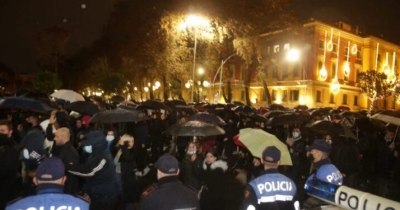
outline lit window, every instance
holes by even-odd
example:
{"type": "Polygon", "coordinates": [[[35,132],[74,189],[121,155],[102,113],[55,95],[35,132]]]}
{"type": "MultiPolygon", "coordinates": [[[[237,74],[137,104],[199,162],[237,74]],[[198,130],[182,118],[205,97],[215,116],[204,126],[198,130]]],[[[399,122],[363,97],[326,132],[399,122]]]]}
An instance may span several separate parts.
{"type": "Polygon", "coordinates": [[[321,91],[317,91],[316,94],[316,102],[321,102],[321,91]]]}
{"type": "Polygon", "coordinates": [[[336,103],[334,101],[334,94],[332,93],[330,93],[330,103],[332,104],[336,103]]]}
{"type": "Polygon", "coordinates": [[[288,43],[284,44],[284,49],[285,51],[289,51],[290,49],[290,45],[291,44],[288,43]]]}
{"type": "Polygon", "coordinates": [[[343,94],[342,104],[345,105],[347,105],[347,94],[343,94]]]}
{"type": "Polygon", "coordinates": [[[275,45],[274,48],[274,53],[278,53],[279,51],[279,45],[275,45]]]}
{"type": "Polygon", "coordinates": [[[354,96],[354,106],[358,106],[358,96],[354,96]]]}
{"type": "Polygon", "coordinates": [[[290,101],[298,101],[299,99],[299,90],[291,90],[290,93],[290,101]]]}

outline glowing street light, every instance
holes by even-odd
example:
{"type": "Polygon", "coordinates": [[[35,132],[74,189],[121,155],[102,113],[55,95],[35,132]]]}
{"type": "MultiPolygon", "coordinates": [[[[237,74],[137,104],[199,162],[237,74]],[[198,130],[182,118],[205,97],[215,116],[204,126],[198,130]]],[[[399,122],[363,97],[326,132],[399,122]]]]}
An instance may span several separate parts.
{"type": "Polygon", "coordinates": [[[296,49],[291,49],[293,50],[288,51],[287,56],[287,60],[292,61],[298,61],[300,57],[300,51],[296,49]]]}
{"type": "Polygon", "coordinates": [[[205,74],[204,73],[204,69],[203,68],[199,68],[198,70],[198,74],[201,75],[205,74]]]}

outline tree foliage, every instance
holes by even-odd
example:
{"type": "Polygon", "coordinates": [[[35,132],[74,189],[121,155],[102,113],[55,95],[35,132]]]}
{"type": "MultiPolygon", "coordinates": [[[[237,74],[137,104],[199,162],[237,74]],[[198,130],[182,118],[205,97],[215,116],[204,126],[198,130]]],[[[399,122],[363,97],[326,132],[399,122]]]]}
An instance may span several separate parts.
{"type": "Polygon", "coordinates": [[[115,93],[119,94],[123,92],[123,90],[125,90],[127,84],[127,80],[121,75],[117,73],[111,73],[103,78],[101,81],[100,86],[105,93],[108,94],[115,93]]]}
{"type": "Polygon", "coordinates": [[[47,71],[42,71],[36,75],[34,85],[37,90],[41,92],[49,94],[53,92],[54,92],[55,89],[59,89],[60,88],[62,84],[60,80],[58,80],[55,74],[56,73],[54,73],[47,71]]]}

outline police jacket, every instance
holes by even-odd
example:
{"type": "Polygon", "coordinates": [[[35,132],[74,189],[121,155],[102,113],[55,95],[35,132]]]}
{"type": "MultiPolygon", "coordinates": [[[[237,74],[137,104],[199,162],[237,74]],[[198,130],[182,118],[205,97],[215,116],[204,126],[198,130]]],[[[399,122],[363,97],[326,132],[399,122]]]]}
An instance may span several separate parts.
{"type": "Polygon", "coordinates": [[[245,210],[290,210],[299,209],[298,202],[295,201],[296,188],[296,184],[292,180],[285,176],[279,173],[277,169],[268,169],[262,173],[259,177],[251,181],[247,186],[244,195],[244,199],[242,209],[245,210]]]}
{"type": "Polygon", "coordinates": [[[105,141],[98,145],[93,146],[93,152],[87,161],[85,165],[70,167],[69,172],[75,175],[86,178],[86,191],[89,196],[93,202],[111,200],[116,198],[117,194],[115,186],[116,182],[116,178],[115,165],[111,154],[109,150],[107,150],[107,142],[105,141]]]}
{"type": "Polygon", "coordinates": [[[316,169],[308,178],[306,182],[306,184],[314,178],[316,178],[323,181],[338,185],[342,185],[343,181],[343,177],[341,173],[331,162],[329,158],[325,158],[313,164],[316,168],[316,169]]]}
{"type": "Polygon", "coordinates": [[[197,193],[193,190],[180,183],[177,176],[169,176],[161,178],[158,182],[158,185],[150,187],[142,193],[141,200],[141,210],[179,210],[200,210],[199,202],[197,197],[197,193]]]}
{"type": "Polygon", "coordinates": [[[87,210],[89,209],[89,203],[84,200],[74,196],[67,194],[63,194],[63,186],[59,185],[51,184],[42,184],[38,186],[37,195],[27,197],[22,199],[18,199],[8,204],[5,210],[26,209],[60,209],[87,210]]]}

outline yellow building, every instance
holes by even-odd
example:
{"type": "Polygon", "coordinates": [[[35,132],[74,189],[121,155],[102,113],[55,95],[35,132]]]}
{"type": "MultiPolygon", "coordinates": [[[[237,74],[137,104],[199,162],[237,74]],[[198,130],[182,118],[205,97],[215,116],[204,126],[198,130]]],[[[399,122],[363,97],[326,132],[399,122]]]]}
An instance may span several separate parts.
{"type": "MultiPolygon", "coordinates": [[[[358,27],[354,27],[342,22],[331,25],[316,20],[312,20],[304,25],[305,35],[301,37],[290,36],[290,31],[281,31],[260,35],[267,40],[262,50],[267,64],[260,69],[264,73],[263,77],[255,75],[251,84],[249,95],[254,106],[266,106],[268,100],[264,97],[262,79],[267,83],[273,102],[291,108],[297,105],[306,105],[310,107],[330,107],[347,106],[352,110],[368,109],[369,100],[359,91],[357,73],[377,69],[378,71],[396,73],[398,69],[397,59],[400,53],[400,46],[373,36],[363,36],[358,27]]],[[[233,101],[245,101],[243,82],[243,76],[245,69],[240,59],[236,57],[224,66],[224,84],[226,84],[226,79],[230,77],[233,93],[233,101]]],[[[389,97],[384,100],[378,101],[375,108],[382,109],[391,109],[399,107],[399,103],[392,103],[393,99],[389,97]]],[[[213,99],[218,91],[218,84],[209,88],[203,93],[207,96],[209,102],[217,102],[213,99]]],[[[222,97],[218,102],[223,102],[222,97]]]]}

